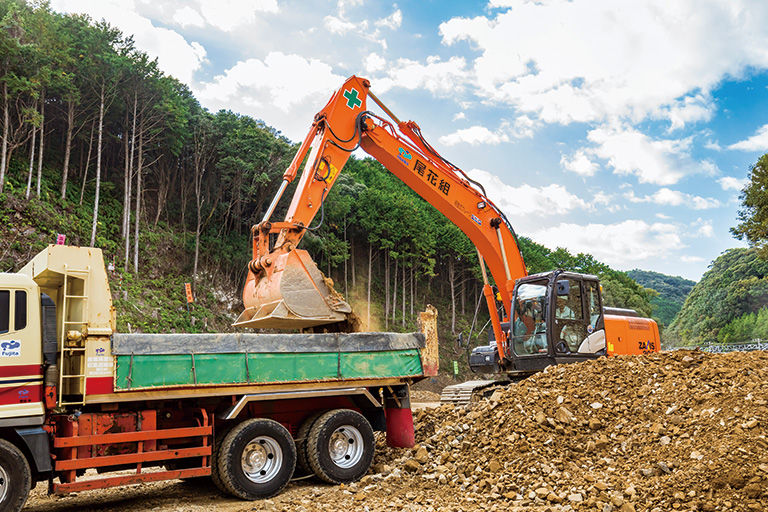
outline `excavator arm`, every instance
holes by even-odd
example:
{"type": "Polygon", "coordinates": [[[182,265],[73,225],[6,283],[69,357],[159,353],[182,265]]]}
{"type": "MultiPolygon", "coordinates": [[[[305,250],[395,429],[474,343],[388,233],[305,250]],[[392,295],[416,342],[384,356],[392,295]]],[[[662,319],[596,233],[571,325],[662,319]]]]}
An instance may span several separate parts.
{"type": "Polygon", "coordinates": [[[460,169],[444,159],[425,141],[415,121],[401,122],[370,90],[370,81],[353,76],[349,78],[317,115],[308,134],[285,173],[280,187],[261,222],[252,228],[253,254],[243,295],[246,309],[235,325],[250,327],[297,328],[343,321],[351,309],[331,288],[306,252],[295,248],[312,222],[352,151],[360,147],[383,165],[463,231],[477,248],[484,279],[484,289],[500,359],[504,360],[506,334],[502,332],[501,322],[509,318],[515,280],[527,274],[514,232],[504,215],[485,194],[482,185],[472,180],[460,169]],[[287,185],[296,179],[303,161],[304,166],[284,221],[272,223],[270,219],[287,185]],[[498,286],[504,311],[500,315],[486,272],[486,264],[498,286]],[[393,121],[385,119],[367,110],[368,99],[373,100],[393,121]]]}

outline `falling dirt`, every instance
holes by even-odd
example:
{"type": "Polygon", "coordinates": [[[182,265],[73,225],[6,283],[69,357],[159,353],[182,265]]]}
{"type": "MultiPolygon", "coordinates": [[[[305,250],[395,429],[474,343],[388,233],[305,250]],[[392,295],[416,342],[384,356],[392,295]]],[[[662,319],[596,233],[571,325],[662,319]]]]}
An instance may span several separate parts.
{"type": "Polygon", "coordinates": [[[60,498],[46,496],[42,483],[34,492],[25,510],[51,512],[97,510],[207,511],[284,510],[414,510],[565,511],[632,512],[768,510],[768,353],[760,352],[713,355],[696,351],[680,351],[642,356],[628,356],[553,367],[518,384],[497,391],[488,399],[459,408],[448,405],[414,412],[418,446],[410,450],[390,450],[379,436],[373,470],[361,481],[347,486],[323,485],[312,479],[294,482],[279,496],[253,504],[223,496],[208,482],[169,482],[95,492],[60,498]]]}

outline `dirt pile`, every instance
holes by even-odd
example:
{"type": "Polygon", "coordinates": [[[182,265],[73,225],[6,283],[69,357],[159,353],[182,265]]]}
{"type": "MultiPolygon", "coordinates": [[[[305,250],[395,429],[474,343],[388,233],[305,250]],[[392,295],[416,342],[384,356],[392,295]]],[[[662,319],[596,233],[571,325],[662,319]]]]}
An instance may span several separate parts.
{"type": "Polygon", "coordinates": [[[222,496],[212,484],[166,482],[59,498],[45,496],[45,485],[41,482],[30,500],[29,510],[44,512],[92,509],[97,502],[102,510],[154,510],[166,512],[215,509],[228,511],[269,510],[294,512],[315,510],[418,511],[591,511],[602,512],[733,511],[768,510],[768,352],[716,354],[682,351],[638,357],[621,357],[555,367],[508,388],[497,390],[490,399],[463,407],[444,406],[415,412],[417,445],[412,451],[386,448],[383,435],[377,435],[377,454],[372,471],[357,483],[347,486],[326,485],[311,479],[294,482],[279,496],[253,504],[222,496]]]}
{"type": "Polygon", "coordinates": [[[491,398],[463,408],[446,406],[416,413],[418,446],[407,453],[390,452],[398,458],[374,468],[383,473],[369,478],[372,482],[383,476],[382,485],[397,482],[399,488],[408,488],[414,497],[423,489],[436,497],[443,496],[443,505],[463,503],[462,508],[512,509],[526,507],[544,510],[653,511],[682,510],[768,510],[768,439],[768,354],[761,352],[714,355],[696,351],[682,351],[638,357],[621,357],[553,367],[516,385],[495,391],[491,398]]]}

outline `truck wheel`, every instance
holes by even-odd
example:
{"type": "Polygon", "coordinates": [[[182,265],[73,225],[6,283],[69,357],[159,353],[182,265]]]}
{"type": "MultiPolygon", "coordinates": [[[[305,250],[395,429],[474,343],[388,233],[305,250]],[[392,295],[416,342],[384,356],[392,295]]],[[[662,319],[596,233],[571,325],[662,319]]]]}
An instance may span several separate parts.
{"type": "Polygon", "coordinates": [[[302,423],[297,433],[296,441],[297,461],[297,468],[301,470],[304,473],[311,474],[313,471],[309,464],[307,454],[307,442],[310,430],[316,421],[324,412],[320,412],[311,415],[302,423]]]}
{"type": "Polygon", "coordinates": [[[373,460],[375,444],[372,428],[366,418],[356,411],[345,409],[338,409],[326,413],[319,417],[310,430],[307,445],[308,460],[311,468],[320,479],[330,483],[349,483],[357,480],[366,474],[373,460]]]}
{"type": "Polygon", "coordinates": [[[252,500],[273,496],[282,490],[292,477],[296,462],[296,450],[293,439],[287,429],[277,422],[269,419],[249,419],[236,426],[225,436],[219,449],[218,462],[218,477],[228,492],[241,499],[252,500]]]}
{"type": "Polygon", "coordinates": [[[8,441],[0,439],[0,511],[18,512],[22,509],[27,499],[31,486],[31,471],[27,459],[18,448],[8,441]]]}

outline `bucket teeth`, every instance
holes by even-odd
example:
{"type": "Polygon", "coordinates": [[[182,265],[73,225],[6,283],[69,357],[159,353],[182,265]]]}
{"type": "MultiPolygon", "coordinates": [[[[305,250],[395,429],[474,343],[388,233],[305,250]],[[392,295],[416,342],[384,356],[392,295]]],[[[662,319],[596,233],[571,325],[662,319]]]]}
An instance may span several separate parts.
{"type": "Polygon", "coordinates": [[[302,250],[295,250],[277,257],[273,271],[269,274],[262,273],[251,289],[247,285],[244,296],[245,310],[237,319],[233,326],[240,327],[286,329],[297,329],[346,321],[352,309],[340,294],[333,289],[333,282],[321,273],[306,251],[302,250]]]}

